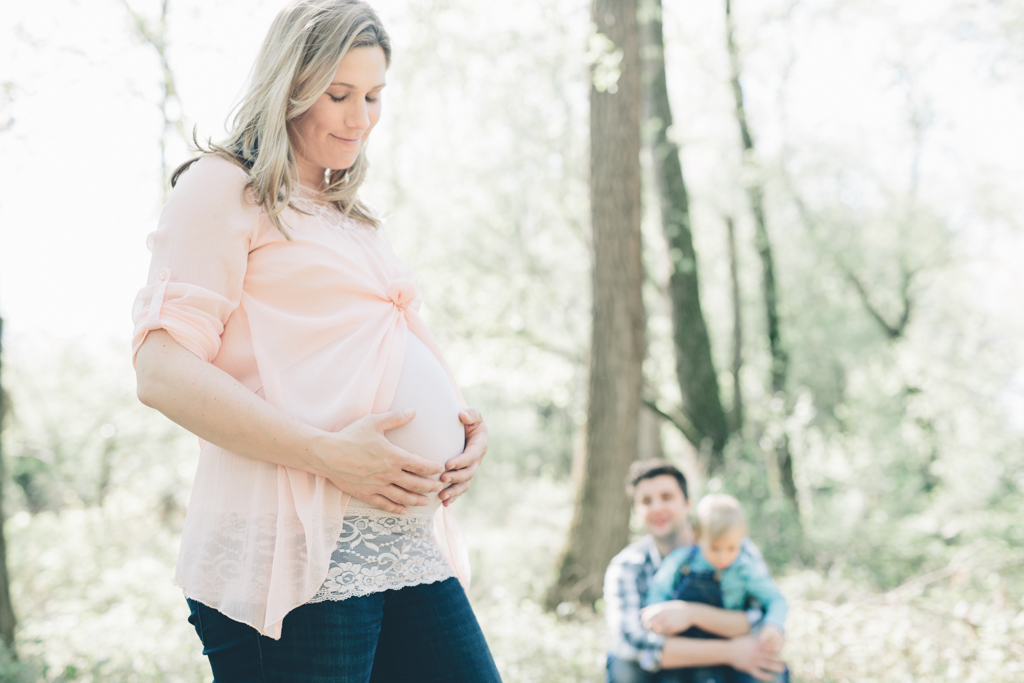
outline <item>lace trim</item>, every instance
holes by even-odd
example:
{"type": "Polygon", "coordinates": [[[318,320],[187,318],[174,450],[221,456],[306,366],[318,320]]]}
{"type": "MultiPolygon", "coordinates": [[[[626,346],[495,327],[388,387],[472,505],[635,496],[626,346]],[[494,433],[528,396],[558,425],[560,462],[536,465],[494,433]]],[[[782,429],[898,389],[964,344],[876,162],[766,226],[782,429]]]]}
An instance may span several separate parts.
{"type": "Polygon", "coordinates": [[[297,196],[293,194],[291,198],[291,204],[301,211],[319,219],[331,227],[343,229],[352,229],[359,226],[359,223],[346,216],[333,204],[305,196],[297,196]]]}
{"type": "Polygon", "coordinates": [[[353,509],[345,514],[342,531],[332,556],[326,579],[309,603],[338,600],[417,585],[432,583],[454,577],[454,572],[438,547],[433,535],[432,516],[400,516],[373,508],[353,509]]]}

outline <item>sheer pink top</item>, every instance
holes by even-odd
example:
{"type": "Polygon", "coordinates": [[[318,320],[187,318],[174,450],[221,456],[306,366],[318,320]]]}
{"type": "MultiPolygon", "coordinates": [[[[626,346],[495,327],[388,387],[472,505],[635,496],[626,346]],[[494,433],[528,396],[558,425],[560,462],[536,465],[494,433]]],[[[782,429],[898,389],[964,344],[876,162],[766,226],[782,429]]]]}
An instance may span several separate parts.
{"type": "MultiPolygon", "coordinates": [[[[288,209],[282,215],[291,240],[285,238],[246,194],[247,173],[226,159],[206,155],[181,176],[162,212],[157,231],[149,237],[152,259],[148,283],[135,300],[133,355],[151,330],[164,329],[185,348],[223,370],[276,407],[315,427],[336,432],[362,416],[418,403],[418,377],[444,376],[459,407],[466,404],[432,335],[418,314],[421,296],[413,273],[394,253],[382,230],[360,224],[321,204],[308,214],[288,209]],[[403,371],[411,332],[416,338],[412,351],[424,347],[433,357],[403,371]]],[[[265,463],[204,442],[187,514],[174,582],[190,597],[278,639],[285,614],[313,597],[324,581],[350,499],[326,479],[301,470],[265,463]]],[[[443,549],[464,587],[469,581],[468,555],[453,516],[435,502],[419,514],[436,510],[435,525],[443,549]]],[[[416,442],[446,444],[433,459],[453,457],[451,415],[438,433],[419,411],[416,419],[391,439],[415,453],[416,442]]]]}

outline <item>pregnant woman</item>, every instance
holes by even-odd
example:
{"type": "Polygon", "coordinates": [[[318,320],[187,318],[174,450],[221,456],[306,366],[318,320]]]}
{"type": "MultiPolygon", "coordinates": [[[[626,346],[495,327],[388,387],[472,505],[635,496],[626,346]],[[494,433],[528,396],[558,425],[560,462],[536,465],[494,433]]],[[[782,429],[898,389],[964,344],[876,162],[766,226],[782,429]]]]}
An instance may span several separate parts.
{"type": "Polygon", "coordinates": [[[202,447],[175,574],[217,681],[334,682],[500,681],[499,675],[460,582],[468,582],[468,562],[448,505],[466,490],[486,450],[486,429],[477,411],[466,407],[439,348],[418,314],[420,293],[414,276],[392,250],[376,219],[356,194],[366,172],[365,142],[379,117],[391,42],[372,9],[354,0],[294,0],[283,9],[268,31],[228,139],[178,169],[151,245],[150,281],[134,302],[134,353],[140,399],[201,438],[202,447]]]}

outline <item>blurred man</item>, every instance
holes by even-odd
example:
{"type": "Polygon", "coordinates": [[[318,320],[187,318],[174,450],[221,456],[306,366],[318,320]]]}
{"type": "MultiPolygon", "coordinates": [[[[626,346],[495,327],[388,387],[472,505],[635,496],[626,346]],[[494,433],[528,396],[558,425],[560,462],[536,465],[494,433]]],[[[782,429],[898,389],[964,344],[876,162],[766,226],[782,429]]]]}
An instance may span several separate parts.
{"type": "MultiPolygon", "coordinates": [[[[743,611],[729,610],[691,602],[669,601],[641,610],[651,579],[665,556],[678,547],[692,544],[692,531],[688,522],[689,504],[685,475],[664,460],[635,462],[631,469],[627,489],[636,513],[648,534],[624,549],[611,562],[606,573],[604,587],[605,614],[612,642],[607,664],[609,683],[667,683],[681,679],[679,669],[725,665],[763,680],[770,680],[786,668],[777,653],[770,650],[748,632],[763,616],[759,610],[743,611]],[[693,626],[720,635],[722,639],[696,639],[674,636],[693,626]]],[[[749,541],[744,542],[761,563],[761,554],[749,541]]]]}

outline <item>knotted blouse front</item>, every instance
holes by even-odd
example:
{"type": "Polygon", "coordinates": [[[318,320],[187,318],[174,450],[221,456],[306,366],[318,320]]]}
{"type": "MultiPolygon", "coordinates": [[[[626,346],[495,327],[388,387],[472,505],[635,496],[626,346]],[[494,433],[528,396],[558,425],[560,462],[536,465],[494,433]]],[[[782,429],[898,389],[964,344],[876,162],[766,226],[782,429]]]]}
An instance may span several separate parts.
{"type": "MultiPolygon", "coordinates": [[[[282,411],[315,427],[336,432],[366,414],[387,412],[396,396],[409,333],[413,333],[441,364],[461,407],[466,405],[435,341],[418,314],[422,298],[413,273],[394,253],[383,232],[348,219],[325,220],[321,212],[285,211],[282,215],[291,240],[286,239],[246,193],[247,173],[228,160],[212,155],[203,157],[181,176],[162,212],[157,231],[149,237],[152,256],[148,285],[140,291],[133,309],[135,354],[151,330],[164,329],[182,346],[221,369],[282,411]]],[[[312,598],[323,585],[350,498],[322,476],[253,459],[206,442],[202,448],[185,524],[175,579],[187,595],[273,638],[280,638],[282,621],[288,612],[312,598]]],[[[458,528],[446,507],[440,507],[434,521],[443,547],[464,586],[469,581],[468,560],[458,528]]]]}

